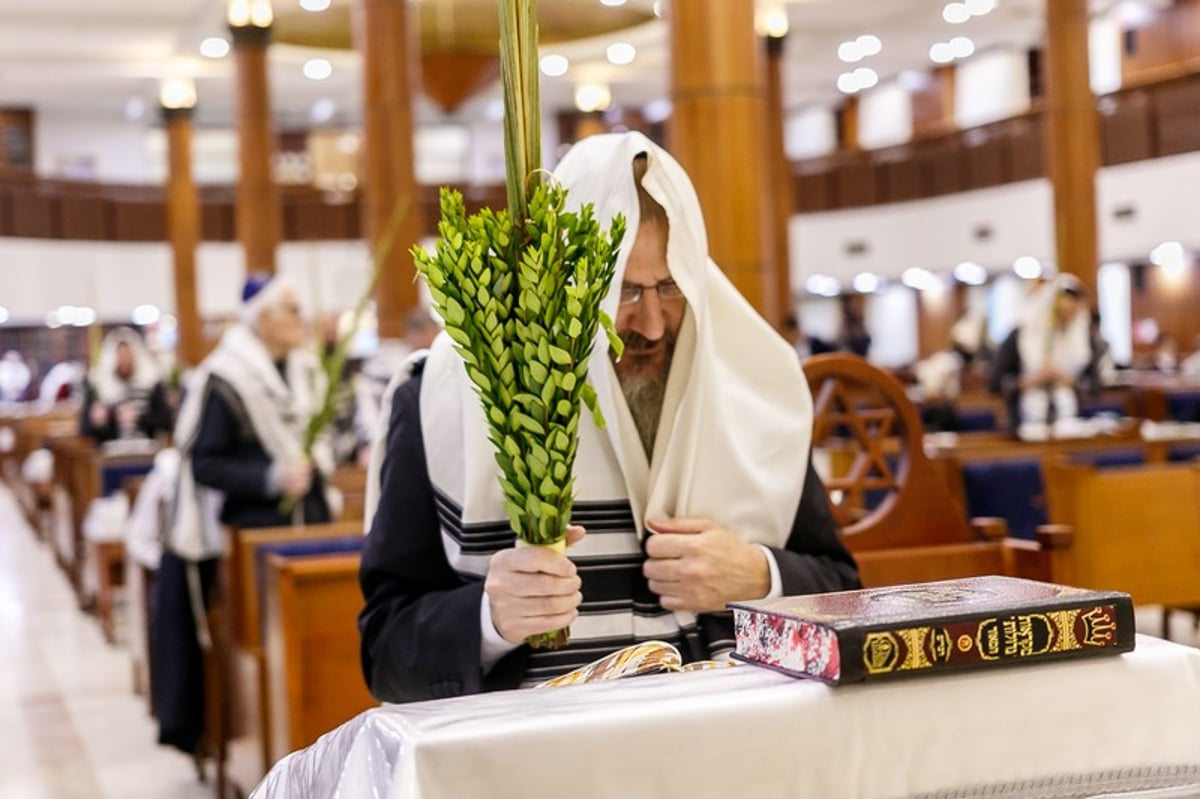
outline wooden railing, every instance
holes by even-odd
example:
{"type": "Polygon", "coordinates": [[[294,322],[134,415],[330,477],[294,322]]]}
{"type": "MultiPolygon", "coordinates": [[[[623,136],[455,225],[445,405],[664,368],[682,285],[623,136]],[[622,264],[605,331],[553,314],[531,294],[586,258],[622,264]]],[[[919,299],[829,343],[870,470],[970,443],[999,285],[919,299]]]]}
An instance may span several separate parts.
{"type": "MultiPolygon", "coordinates": [[[[828,156],[796,162],[793,166],[795,209],[797,214],[927,198],[1045,176],[1043,113],[1036,105],[1030,112],[989,124],[916,140],[898,146],[874,150],[841,151],[828,156]]],[[[1189,73],[1155,83],[1136,86],[1098,98],[1102,165],[1111,165],[1200,150],[1200,73],[1189,73]]]]}

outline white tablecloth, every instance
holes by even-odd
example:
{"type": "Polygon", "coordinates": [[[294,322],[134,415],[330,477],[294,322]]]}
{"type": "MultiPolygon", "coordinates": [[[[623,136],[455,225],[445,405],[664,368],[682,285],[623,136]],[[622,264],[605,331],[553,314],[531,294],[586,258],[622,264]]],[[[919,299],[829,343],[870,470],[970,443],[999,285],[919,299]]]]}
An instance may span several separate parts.
{"type": "Polygon", "coordinates": [[[381,799],[535,799],[539,797],[764,797],[843,797],[976,796],[1007,797],[1090,796],[1112,791],[1191,783],[1195,791],[1154,796],[1200,796],[1200,650],[1139,636],[1135,652],[1115,657],[838,688],[793,679],[753,667],[647,677],[553,690],[527,690],[379,708],[367,712],[278,763],[252,797],[377,797],[381,799]]]}

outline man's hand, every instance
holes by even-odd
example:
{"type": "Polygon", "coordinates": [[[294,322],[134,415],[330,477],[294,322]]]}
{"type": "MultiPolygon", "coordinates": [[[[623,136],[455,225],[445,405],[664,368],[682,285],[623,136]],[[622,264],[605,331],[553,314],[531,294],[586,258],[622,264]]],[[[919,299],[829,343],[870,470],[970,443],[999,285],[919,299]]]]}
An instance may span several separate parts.
{"type": "MultiPolygon", "coordinates": [[[[566,556],[544,547],[533,546],[502,550],[493,555],[484,586],[489,603],[492,622],[501,637],[512,644],[519,644],[530,636],[565,628],[578,616],[578,607],[582,600],[581,583],[574,564],[566,556]]],[[[567,536],[567,546],[573,545],[584,537],[584,528],[570,525],[567,536]]]]}
{"type": "Polygon", "coordinates": [[[118,427],[124,429],[131,429],[137,426],[139,414],[139,409],[135,403],[126,402],[116,405],[115,414],[118,427]]]}
{"type": "Polygon", "coordinates": [[[307,496],[312,484],[312,466],[308,460],[299,460],[286,465],[279,471],[279,483],[282,493],[286,496],[296,498],[307,496]]]}
{"type": "Polygon", "coordinates": [[[707,519],[670,519],[666,520],[647,520],[646,527],[652,534],[646,538],[647,559],[643,567],[650,589],[659,596],[664,609],[697,612],[713,612],[723,610],[727,602],[762,598],[770,591],[771,579],[766,556],[760,548],[741,539],[728,530],[707,519]]]}
{"type": "Polygon", "coordinates": [[[104,427],[108,424],[109,416],[109,412],[106,406],[99,402],[94,402],[89,409],[89,420],[92,426],[98,428],[104,427]]]}

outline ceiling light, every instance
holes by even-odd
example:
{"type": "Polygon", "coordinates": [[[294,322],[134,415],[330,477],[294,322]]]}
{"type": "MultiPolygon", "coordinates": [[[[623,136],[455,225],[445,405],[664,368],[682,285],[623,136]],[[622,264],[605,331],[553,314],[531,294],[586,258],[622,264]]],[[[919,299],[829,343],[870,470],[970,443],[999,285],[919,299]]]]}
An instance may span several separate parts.
{"type": "Polygon", "coordinates": [[[839,59],[844,62],[849,63],[854,63],[862,59],[864,55],[856,41],[848,41],[840,44],[837,53],[839,59]]]}
{"type": "Polygon", "coordinates": [[[0,325],[5,323],[10,319],[10,314],[7,308],[0,306],[0,325]]]}
{"type": "Polygon", "coordinates": [[[939,64],[948,64],[954,60],[954,54],[949,44],[945,42],[938,42],[931,47],[929,53],[931,60],[939,64]]]}
{"type": "Polygon", "coordinates": [[[135,307],[131,314],[131,320],[133,324],[141,326],[151,325],[158,321],[161,316],[160,310],[157,306],[150,304],[143,304],[135,307]]]}
{"type": "Polygon", "coordinates": [[[879,37],[869,34],[859,36],[855,41],[861,53],[865,56],[871,56],[879,54],[882,49],[882,43],[879,37]]]}
{"type": "Polygon", "coordinates": [[[836,297],[841,291],[841,283],[835,278],[820,274],[815,274],[808,277],[805,283],[805,287],[808,292],[814,294],[827,297],[836,297]]]}
{"type": "Polygon", "coordinates": [[[952,24],[959,24],[964,23],[969,20],[971,15],[964,3],[960,2],[951,2],[944,7],[942,16],[945,21],[952,24]]]}
{"type": "Polygon", "coordinates": [[[775,6],[768,9],[761,17],[759,27],[762,34],[772,38],[784,38],[789,32],[789,20],[786,12],[782,6],[775,6]]]}
{"type": "Polygon", "coordinates": [[[310,116],[313,122],[318,123],[322,123],[327,122],[332,119],[336,111],[336,105],[335,101],[329,98],[322,98],[314,103],[310,111],[310,116]]]}
{"type": "Polygon", "coordinates": [[[565,75],[569,68],[569,62],[567,58],[558,54],[547,54],[539,60],[541,72],[549,77],[559,77],[565,75]]]}
{"type": "Polygon", "coordinates": [[[621,6],[625,4],[626,0],[600,0],[601,4],[605,6],[612,7],[617,7],[621,6]]]}
{"type": "Polygon", "coordinates": [[[1042,264],[1035,258],[1031,256],[1021,256],[1015,260],[1012,267],[1015,274],[1019,277],[1028,280],[1036,279],[1042,275],[1043,269],[1042,264]]]}
{"type": "Polygon", "coordinates": [[[988,14],[996,8],[996,0],[965,0],[963,4],[970,15],[975,16],[982,16],[988,14]]]}
{"type": "Polygon", "coordinates": [[[956,58],[964,58],[968,57],[974,53],[975,47],[971,39],[963,36],[959,36],[951,39],[948,43],[951,51],[956,58]]]}
{"type": "Polygon", "coordinates": [[[197,98],[194,82],[188,77],[172,77],[164,80],[160,90],[160,104],[167,109],[189,109],[194,108],[197,98]]]}
{"type": "Polygon", "coordinates": [[[585,113],[606,110],[611,104],[611,93],[609,87],[604,84],[581,84],[576,87],[574,98],[577,109],[585,113]]]}
{"type": "Polygon", "coordinates": [[[853,71],[853,75],[859,89],[868,89],[878,84],[878,75],[874,70],[866,67],[861,67],[853,71]]]}
{"type": "Polygon", "coordinates": [[[901,278],[903,284],[915,290],[921,291],[933,288],[937,286],[939,282],[936,276],[928,270],[918,267],[912,267],[904,271],[901,278]]]}
{"type": "Polygon", "coordinates": [[[1163,268],[1165,274],[1173,278],[1181,276],[1185,270],[1186,262],[1186,252],[1182,244],[1177,241],[1168,241],[1160,244],[1151,251],[1149,258],[1150,262],[1163,268]]]}
{"type": "Polygon", "coordinates": [[[631,63],[635,60],[637,53],[634,46],[625,42],[619,42],[611,45],[606,49],[606,56],[608,61],[615,65],[626,65],[631,63]]]}
{"type": "Polygon", "coordinates": [[[300,5],[302,9],[312,12],[319,12],[327,10],[331,4],[331,0],[300,0],[300,5]]]}
{"type": "Polygon", "coordinates": [[[125,104],[124,114],[127,120],[133,121],[141,119],[145,111],[145,103],[143,99],[139,97],[133,97],[125,104]]]}
{"type": "Polygon", "coordinates": [[[199,48],[200,53],[205,57],[215,59],[224,57],[229,53],[230,49],[229,43],[226,39],[219,37],[208,37],[201,42],[199,48]]]}
{"type": "Polygon", "coordinates": [[[273,23],[273,11],[269,0],[229,0],[227,8],[227,20],[230,26],[236,28],[253,27],[268,29],[273,23]]]}
{"type": "Polygon", "coordinates": [[[853,94],[859,91],[859,87],[858,82],[853,73],[847,72],[841,74],[837,80],[837,88],[842,92],[848,94],[853,94]]]}
{"type": "Polygon", "coordinates": [[[954,268],[953,273],[955,279],[962,283],[974,286],[983,285],[987,280],[987,272],[985,268],[976,263],[967,261],[959,264],[954,268]]]}
{"type": "Polygon", "coordinates": [[[303,66],[303,73],[305,77],[314,80],[324,80],[331,76],[332,72],[332,65],[327,59],[321,58],[313,58],[305,62],[303,66]]]}
{"type": "Polygon", "coordinates": [[[1144,2],[1140,0],[1126,0],[1115,7],[1113,14],[1122,27],[1128,29],[1135,29],[1147,25],[1155,19],[1155,11],[1144,2]]]}
{"type": "Polygon", "coordinates": [[[853,280],[853,288],[860,293],[872,293],[878,289],[881,281],[875,274],[867,272],[863,272],[856,275],[853,280]]]}
{"type": "Polygon", "coordinates": [[[57,311],[51,310],[46,314],[45,321],[46,326],[52,329],[56,329],[62,326],[62,322],[58,317],[57,311]]]}
{"type": "Polygon", "coordinates": [[[647,103],[643,110],[643,116],[646,121],[652,124],[662,122],[669,118],[673,109],[672,103],[668,100],[664,98],[660,98],[647,103]]]}

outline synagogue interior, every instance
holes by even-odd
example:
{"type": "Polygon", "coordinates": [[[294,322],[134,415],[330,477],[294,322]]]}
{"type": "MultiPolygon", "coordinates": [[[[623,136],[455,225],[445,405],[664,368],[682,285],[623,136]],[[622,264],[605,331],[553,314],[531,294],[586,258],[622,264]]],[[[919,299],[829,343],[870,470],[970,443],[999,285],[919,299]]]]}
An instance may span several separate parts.
{"type": "Polygon", "coordinates": [[[5,0],[0,5],[0,699],[0,796],[54,799],[376,797],[1200,797],[1200,0],[5,0]]]}

